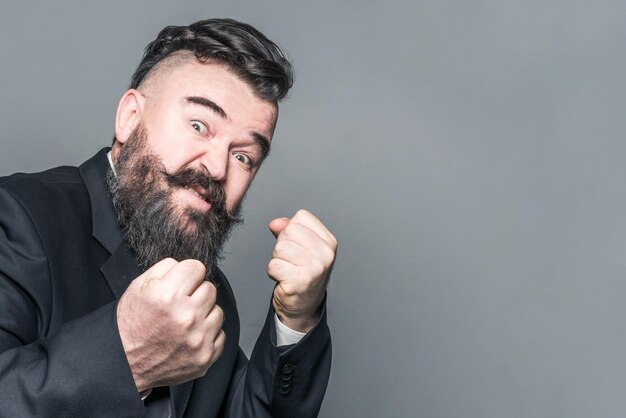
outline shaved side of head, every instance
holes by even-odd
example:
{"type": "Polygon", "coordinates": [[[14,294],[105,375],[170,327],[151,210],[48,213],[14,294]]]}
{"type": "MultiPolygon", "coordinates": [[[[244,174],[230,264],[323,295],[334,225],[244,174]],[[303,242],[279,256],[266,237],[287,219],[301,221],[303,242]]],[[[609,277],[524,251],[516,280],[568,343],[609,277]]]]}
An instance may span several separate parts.
{"type": "Polygon", "coordinates": [[[158,91],[158,86],[170,75],[175,71],[183,67],[188,63],[197,62],[197,60],[193,53],[189,51],[184,50],[173,53],[162,60],[158,63],[150,70],[137,89],[144,94],[148,94],[154,91],[158,91]]]}

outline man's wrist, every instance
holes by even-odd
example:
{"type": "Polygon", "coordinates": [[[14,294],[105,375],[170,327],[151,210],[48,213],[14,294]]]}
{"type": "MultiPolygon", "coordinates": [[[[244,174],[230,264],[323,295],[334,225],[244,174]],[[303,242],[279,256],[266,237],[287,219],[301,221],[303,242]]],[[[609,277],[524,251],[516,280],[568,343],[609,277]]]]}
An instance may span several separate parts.
{"type": "Polygon", "coordinates": [[[276,312],[277,317],[282,324],[291,330],[305,334],[315,327],[319,319],[319,315],[309,316],[301,318],[290,318],[286,316],[281,314],[280,312],[276,312]]]}

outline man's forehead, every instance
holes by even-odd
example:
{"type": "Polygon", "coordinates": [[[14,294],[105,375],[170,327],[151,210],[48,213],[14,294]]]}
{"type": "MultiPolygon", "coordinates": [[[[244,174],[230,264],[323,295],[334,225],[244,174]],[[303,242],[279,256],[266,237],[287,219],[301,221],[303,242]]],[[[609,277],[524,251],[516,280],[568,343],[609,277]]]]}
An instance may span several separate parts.
{"type": "Polygon", "coordinates": [[[156,65],[148,74],[138,88],[147,99],[147,106],[151,107],[174,102],[181,106],[197,104],[204,99],[208,102],[212,102],[222,109],[226,115],[225,119],[239,119],[239,122],[251,124],[250,128],[257,131],[270,140],[273,135],[278,115],[278,104],[260,98],[252,87],[226,65],[215,61],[200,62],[191,51],[179,51],[167,57],[156,65]]]}
{"type": "MultiPolygon", "coordinates": [[[[215,87],[222,82],[228,82],[247,92],[250,100],[271,105],[277,117],[277,104],[259,97],[254,88],[228,65],[215,60],[199,61],[191,51],[177,51],[163,59],[150,70],[138,88],[145,96],[156,96],[170,85],[174,84],[191,88],[215,87]]],[[[201,95],[199,91],[187,91],[186,95],[192,94],[201,95]]],[[[183,97],[182,91],[177,90],[179,99],[183,97]]]]}

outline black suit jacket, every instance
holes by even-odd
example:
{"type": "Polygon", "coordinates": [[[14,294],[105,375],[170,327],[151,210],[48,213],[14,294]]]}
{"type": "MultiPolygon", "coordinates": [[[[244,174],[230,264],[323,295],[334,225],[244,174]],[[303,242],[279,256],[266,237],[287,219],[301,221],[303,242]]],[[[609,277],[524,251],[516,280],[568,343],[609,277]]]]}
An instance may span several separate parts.
{"type": "MultiPolygon", "coordinates": [[[[145,409],[136,389],[122,346],[116,324],[116,303],[130,282],[142,272],[124,242],[112,203],[106,189],[105,176],[109,166],[106,156],[106,148],[79,167],[60,167],[36,174],[17,174],[0,179],[0,417],[46,416],[53,417],[137,417],[145,414],[145,409]]],[[[170,388],[177,416],[196,417],[301,417],[316,416],[325,392],[330,369],[330,337],[324,312],[318,325],[297,344],[279,348],[275,346],[273,312],[271,308],[249,362],[239,347],[239,321],[235,300],[226,278],[219,271],[215,279],[218,284],[217,302],[225,312],[226,345],[222,355],[210,368],[204,377],[170,388]]]]}

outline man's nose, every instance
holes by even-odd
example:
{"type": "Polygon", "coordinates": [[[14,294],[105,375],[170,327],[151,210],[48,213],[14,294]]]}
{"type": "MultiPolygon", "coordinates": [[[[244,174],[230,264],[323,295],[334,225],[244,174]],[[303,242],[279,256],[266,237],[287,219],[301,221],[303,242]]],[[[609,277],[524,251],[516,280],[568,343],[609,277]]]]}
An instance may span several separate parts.
{"type": "Polygon", "coordinates": [[[200,161],[203,166],[208,172],[211,178],[216,181],[220,182],[225,180],[227,176],[229,157],[230,153],[227,147],[218,145],[208,148],[202,156],[200,161]]]}

